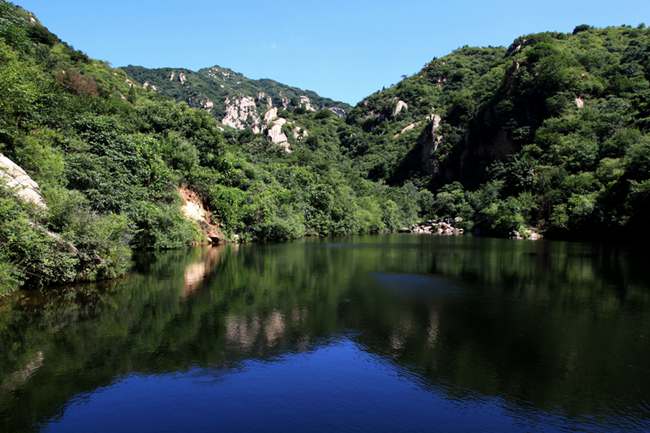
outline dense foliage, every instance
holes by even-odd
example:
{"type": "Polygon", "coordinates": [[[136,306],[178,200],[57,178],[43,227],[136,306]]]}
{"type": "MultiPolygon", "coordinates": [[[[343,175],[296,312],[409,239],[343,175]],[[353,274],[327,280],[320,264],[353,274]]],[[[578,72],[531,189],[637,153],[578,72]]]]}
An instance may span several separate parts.
{"type": "Polygon", "coordinates": [[[347,152],[357,160],[370,177],[398,185],[408,180],[434,191],[431,217],[462,219],[464,226],[479,232],[506,236],[515,231],[525,231],[531,226],[557,237],[636,237],[648,234],[650,188],[650,31],[643,26],[597,29],[579,25],[573,34],[543,33],[518,38],[508,50],[497,48],[462,48],[443,58],[434,60],[419,73],[386,90],[372,95],[352,111],[349,122],[369,132],[363,139],[347,141],[347,152]],[[396,107],[400,100],[409,106],[397,113],[396,107]]]}
{"type": "Polygon", "coordinates": [[[418,208],[410,202],[414,186],[392,188],[365,179],[340,149],[340,137],[351,127],[327,110],[315,113],[284,113],[285,117],[304,116],[304,126],[310,128],[310,140],[291,139],[294,152],[286,155],[264,137],[245,132],[225,131],[211,114],[167,99],[136,84],[126,73],[78,52],[54,36],[29,13],[4,1],[0,2],[0,151],[27,171],[40,186],[49,208],[41,211],[16,200],[11,191],[0,190],[0,293],[25,283],[34,286],[113,277],[127,270],[132,249],[165,249],[181,247],[202,240],[202,235],[194,224],[182,216],[177,188],[185,184],[199,193],[226,234],[246,240],[284,240],[305,236],[390,231],[418,219],[418,208]]]}
{"type": "Polygon", "coordinates": [[[599,29],[579,25],[573,34],[545,33],[521,37],[509,48],[464,48],[428,64],[421,72],[362,101],[344,120],[328,109],[306,110],[298,98],[306,94],[316,107],[350,108],[343,104],[268,80],[252,80],[219,66],[199,71],[136,68],[114,69],[104,62],[93,60],[58,39],[27,12],[3,0],[0,4],[0,151],[27,171],[39,184],[49,208],[42,210],[17,201],[11,190],[0,190],[0,293],[25,284],[34,286],[113,277],[128,270],[132,250],[177,248],[203,240],[204,234],[181,214],[178,187],[184,185],[197,192],[227,236],[244,240],[288,240],[308,235],[321,236],[393,231],[425,218],[446,219],[476,233],[504,236],[540,231],[554,237],[647,237],[650,196],[650,31],[643,26],[599,29]],[[209,111],[197,109],[207,101],[253,94],[264,91],[280,109],[291,154],[272,143],[266,135],[223,127],[219,105],[209,111]]]}

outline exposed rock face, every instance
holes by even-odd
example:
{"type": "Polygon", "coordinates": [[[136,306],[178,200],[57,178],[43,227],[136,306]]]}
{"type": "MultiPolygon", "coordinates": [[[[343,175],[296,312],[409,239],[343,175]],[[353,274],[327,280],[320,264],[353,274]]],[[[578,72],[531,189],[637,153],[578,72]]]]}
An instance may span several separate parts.
{"type": "Polygon", "coordinates": [[[226,239],[219,226],[213,223],[211,213],[204,205],[199,195],[194,191],[186,187],[179,187],[178,192],[182,200],[182,205],[181,210],[184,216],[189,220],[197,224],[206,237],[213,243],[217,244],[222,242],[226,239]]]}
{"type": "Polygon", "coordinates": [[[291,152],[290,146],[288,140],[288,138],[282,129],[287,122],[287,120],[283,118],[277,118],[272,124],[268,130],[267,133],[268,136],[273,143],[278,145],[284,149],[287,153],[291,152]]]}
{"type": "Polygon", "coordinates": [[[206,99],[202,104],[202,108],[208,111],[211,111],[214,107],[214,102],[209,99],[206,99]]]}
{"type": "Polygon", "coordinates": [[[300,97],[300,106],[306,110],[312,112],[316,111],[316,110],[315,106],[314,108],[309,97],[303,95],[301,96],[300,97]]]}
{"type": "Polygon", "coordinates": [[[226,98],[225,102],[226,114],[222,121],[224,125],[232,127],[236,129],[242,130],[249,126],[254,133],[259,134],[261,130],[260,126],[261,120],[258,113],[255,101],[252,97],[244,96],[244,97],[232,99],[226,98]]]}
{"type": "Polygon", "coordinates": [[[294,137],[297,141],[301,141],[303,140],[309,136],[309,131],[299,126],[296,126],[293,130],[292,132],[294,137]]]}
{"type": "Polygon", "coordinates": [[[342,108],[338,107],[329,107],[328,110],[329,110],[339,117],[341,118],[345,118],[347,116],[347,112],[342,108]]]}
{"type": "Polygon", "coordinates": [[[420,122],[415,122],[413,123],[412,123],[403,128],[399,133],[395,134],[393,138],[397,139],[398,138],[402,135],[414,129],[418,126],[419,126],[420,122]]]}
{"type": "Polygon", "coordinates": [[[147,81],[143,84],[143,88],[145,89],[149,89],[153,91],[158,91],[158,90],[157,86],[153,85],[148,81],[147,81]]]}
{"type": "Polygon", "coordinates": [[[271,108],[265,113],[264,118],[264,124],[269,125],[278,118],[278,110],[275,106],[274,108],[271,108]]]}
{"type": "Polygon", "coordinates": [[[39,185],[19,166],[2,154],[0,154],[0,181],[17,195],[19,199],[25,202],[30,203],[42,209],[48,209],[40,190],[39,185]]]}
{"type": "Polygon", "coordinates": [[[398,101],[397,101],[396,105],[393,111],[393,117],[395,117],[399,115],[402,111],[408,110],[408,105],[405,101],[400,100],[398,101]]]}
{"type": "Polygon", "coordinates": [[[439,130],[441,125],[442,119],[440,115],[433,113],[429,118],[431,122],[431,135],[433,143],[433,152],[437,151],[439,145],[442,141],[443,137],[439,134],[439,130]]]}
{"type": "Polygon", "coordinates": [[[269,109],[273,108],[273,101],[271,97],[269,96],[264,92],[259,92],[257,96],[257,102],[262,103],[260,104],[265,104],[267,109],[269,109]]]}
{"type": "Polygon", "coordinates": [[[183,83],[184,85],[187,80],[186,74],[183,72],[179,72],[178,75],[175,71],[171,71],[169,78],[169,81],[179,81],[182,85],[183,83]]]}

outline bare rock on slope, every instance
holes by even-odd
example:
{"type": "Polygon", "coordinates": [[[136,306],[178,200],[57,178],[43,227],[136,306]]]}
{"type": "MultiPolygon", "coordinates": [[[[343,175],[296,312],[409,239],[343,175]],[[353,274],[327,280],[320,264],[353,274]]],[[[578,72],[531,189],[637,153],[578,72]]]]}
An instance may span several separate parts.
{"type": "Polygon", "coordinates": [[[46,203],[40,191],[39,185],[19,166],[2,154],[0,154],[0,181],[17,195],[19,199],[25,202],[30,203],[42,209],[47,209],[46,203]]]}

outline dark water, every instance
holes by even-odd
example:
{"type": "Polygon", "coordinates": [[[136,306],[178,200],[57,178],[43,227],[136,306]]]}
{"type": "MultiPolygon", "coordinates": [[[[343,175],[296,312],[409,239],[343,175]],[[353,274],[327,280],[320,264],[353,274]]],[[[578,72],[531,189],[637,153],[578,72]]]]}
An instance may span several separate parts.
{"type": "Polygon", "coordinates": [[[145,261],[133,276],[104,286],[61,290],[57,295],[24,297],[0,304],[0,432],[229,432],[631,432],[650,432],[650,259],[644,252],[582,244],[397,236],[323,242],[311,241],[282,245],[230,247],[170,253],[145,261]]]}

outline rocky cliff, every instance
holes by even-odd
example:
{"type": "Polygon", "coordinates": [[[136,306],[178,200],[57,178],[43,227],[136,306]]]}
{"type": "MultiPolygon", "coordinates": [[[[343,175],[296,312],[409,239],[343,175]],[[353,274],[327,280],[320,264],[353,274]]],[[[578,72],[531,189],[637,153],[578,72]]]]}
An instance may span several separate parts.
{"type": "Polygon", "coordinates": [[[19,166],[7,157],[0,153],[0,184],[8,189],[12,192],[22,201],[33,205],[39,208],[44,209],[48,208],[42,195],[38,184],[19,166]]]}
{"type": "Polygon", "coordinates": [[[293,87],[268,79],[254,80],[232,70],[218,66],[202,69],[198,71],[171,68],[151,69],[135,66],[127,66],[122,69],[140,82],[145,88],[187,103],[191,106],[209,111],[225,126],[240,130],[249,129],[256,134],[266,133],[273,129],[272,134],[268,134],[276,144],[286,142],[278,132],[277,122],[273,125],[265,117],[269,110],[286,110],[297,113],[328,109],[340,117],[344,117],[350,108],[347,104],[322,97],[314,92],[293,87]]]}

